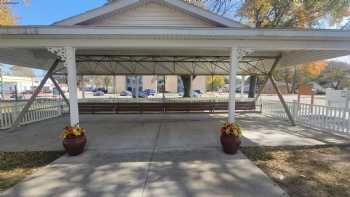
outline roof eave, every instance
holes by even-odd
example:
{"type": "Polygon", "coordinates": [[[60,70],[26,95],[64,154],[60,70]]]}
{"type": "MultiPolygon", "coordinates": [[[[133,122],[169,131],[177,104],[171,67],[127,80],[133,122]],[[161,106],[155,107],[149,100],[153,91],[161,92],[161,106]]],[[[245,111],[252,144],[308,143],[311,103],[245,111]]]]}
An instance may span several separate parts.
{"type": "Polygon", "coordinates": [[[182,38],[215,39],[277,39],[300,40],[350,40],[350,31],[338,30],[303,30],[269,29],[257,29],[235,28],[174,28],[140,27],[106,27],[76,26],[72,27],[42,26],[15,26],[13,27],[0,27],[0,37],[39,37],[37,38],[44,37],[62,38],[91,37],[98,36],[103,38],[116,37],[165,37],[174,39],[177,38],[182,38]]]}

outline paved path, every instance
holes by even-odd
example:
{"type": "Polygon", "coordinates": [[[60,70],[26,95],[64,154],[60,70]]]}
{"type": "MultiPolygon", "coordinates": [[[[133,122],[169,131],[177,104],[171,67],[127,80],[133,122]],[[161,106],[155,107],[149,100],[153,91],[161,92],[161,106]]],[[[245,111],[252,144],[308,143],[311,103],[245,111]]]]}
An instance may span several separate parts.
{"type": "MultiPolygon", "coordinates": [[[[128,151],[152,150],[154,143],[153,139],[159,134],[156,150],[184,150],[220,147],[218,139],[218,129],[226,121],[226,115],[222,114],[209,115],[205,114],[190,115],[186,114],[177,115],[81,115],[81,126],[87,129],[89,143],[87,147],[91,150],[110,150],[123,152],[128,151]]],[[[328,143],[350,143],[350,136],[346,137],[331,134],[327,132],[318,131],[301,127],[292,127],[287,122],[270,118],[257,114],[244,114],[238,116],[238,120],[242,126],[245,138],[244,137],[242,146],[260,146],[309,145],[314,145],[328,143]]],[[[62,146],[58,136],[64,126],[68,124],[68,118],[64,117],[33,124],[18,129],[11,133],[0,131],[0,151],[24,151],[47,150],[62,150],[62,146]]]]}
{"type": "Polygon", "coordinates": [[[240,153],[234,156],[230,156],[223,154],[220,150],[212,149],[203,151],[142,152],[125,154],[119,153],[95,151],[87,151],[83,155],[76,157],[72,157],[64,156],[18,185],[2,194],[0,196],[17,197],[77,197],[86,196],[97,197],[122,196],[135,197],[148,196],[152,197],[157,196],[167,197],[169,196],[190,197],[195,196],[199,197],[228,196],[253,197],[257,196],[276,197],[288,196],[277,186],[259,169],[243,155],[240,153]]]}

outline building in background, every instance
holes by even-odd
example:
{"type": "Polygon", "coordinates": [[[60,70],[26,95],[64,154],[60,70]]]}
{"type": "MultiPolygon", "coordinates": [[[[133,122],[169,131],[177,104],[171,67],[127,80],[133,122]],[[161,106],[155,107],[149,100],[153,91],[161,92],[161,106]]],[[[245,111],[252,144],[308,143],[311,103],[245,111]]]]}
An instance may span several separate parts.
{"type": "MultiPolygon", "coordinates": [[[[2,78],[3,85],[2,85],[4,98],[1,98],[5,100],[10,99],[11,99],[17,96],[21,99],[25,99],[29,98],[33,91],[39,84],[41,79],[39,78],[33,77],[15,76],[7,75],[3,75],[2,78]]],[[[44,85],[42,93],[51,93],[53,90],[54,86],[52,82],[48,80],[46,84],[44,85]]]]}
{"type": "MultiPolygon", "coordinates": [[[[176,75],[159,76],[151,75],[147,75],[143,76],[138,76],[139,80],[139,92],[147,89],[151,89],[157,92],[163,92],[165,85],[165,91],[168,92],[174,93],[183,91],[182,83],[180,77],[176,75]]],[[[136,87],[136,76],[116,76],[115,79],[116,92],[119,93],[125,90],[133,91],[136,87]]],[[[199,90],[202,92],[206,92],[207,76],[196,76],[192,82],[192,90],[199,90]]]]}

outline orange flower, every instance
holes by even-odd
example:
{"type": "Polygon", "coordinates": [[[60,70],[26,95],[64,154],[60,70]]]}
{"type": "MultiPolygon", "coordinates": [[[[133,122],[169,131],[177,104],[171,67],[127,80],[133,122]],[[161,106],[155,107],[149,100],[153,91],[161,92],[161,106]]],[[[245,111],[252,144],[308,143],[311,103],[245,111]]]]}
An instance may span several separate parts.
{"type": "Polygon", "coordinates": [[[242,132],[240,127],[239,124],[235,123],[230,123],[226,122],[223,127],[221,127],[220,131],[222,135],[227,135],[237,137],[242,137],[242,132]]]}
{"type": "Polygon", "coordinates": [[[67,127],[69,126],[65,127],[61,134],[60,133],[59,138],[63,140],[63,139],[68,138],[81,136],[85,135],[85,129],[81,128],[79,126],[71,127],[67,127]]]}

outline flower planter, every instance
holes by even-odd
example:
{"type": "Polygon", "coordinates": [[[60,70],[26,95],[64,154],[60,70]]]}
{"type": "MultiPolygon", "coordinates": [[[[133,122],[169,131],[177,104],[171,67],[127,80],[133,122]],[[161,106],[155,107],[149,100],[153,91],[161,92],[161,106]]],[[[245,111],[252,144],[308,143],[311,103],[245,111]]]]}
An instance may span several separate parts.
{"type": "Polygon", "coordinates": [[[236,154],[240,147],[241,142],[239,138],[234,136],[226,135],[222,135],[221,134],[220,139],[222,145],[223,151],[227,154],[236,154]]]}
{"type": "Polygon", "coordinates": [[[66,151],[69,155],[74,156],[81,154],[84,150],[84,148],[87,142],[86,136],[84,135],[80,135],[82,136],[71,137],[63,139],[63,145],[66,151]]]}

